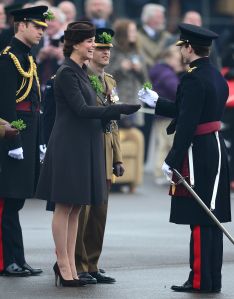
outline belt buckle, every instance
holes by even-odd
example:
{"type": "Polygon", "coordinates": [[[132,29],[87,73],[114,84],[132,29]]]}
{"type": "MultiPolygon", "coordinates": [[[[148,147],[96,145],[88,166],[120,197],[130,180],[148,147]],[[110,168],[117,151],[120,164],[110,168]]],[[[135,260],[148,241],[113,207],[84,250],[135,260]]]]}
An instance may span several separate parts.
{"type": "Polygon", "coordinates": [[[111,124],[108,124],[105,128],[105,132],[106,134],[110,134],[112,132],[112,128],[111,124]]]}
{"type": "Polygon", "coordinates": [[[110,129],[106,129],[105,132],[107,134],[109,134],[113,131],[110,129]]]}
{"type": "Polygon", "coordinates": [[[105,104],[108,100],[107,96],[106,98],[105,96],[103,103],[105,104]]]}

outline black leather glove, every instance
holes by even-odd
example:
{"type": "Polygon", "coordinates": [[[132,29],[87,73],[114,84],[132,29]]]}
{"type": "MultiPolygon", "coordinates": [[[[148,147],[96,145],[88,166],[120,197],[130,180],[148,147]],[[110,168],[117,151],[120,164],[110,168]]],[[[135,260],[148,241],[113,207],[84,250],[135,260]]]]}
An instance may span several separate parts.
{"type": "Polygon", "coordinates": [[[113,172],[116,177],[119,177],[123,175],[125,170],[122,163],[118,162],[119,163],[115,163],[113,166],[113,172]]]}
{"type": "Polygon", "coordinates": [[[125,114],[128,115],[134,113],[140,109],[141,107],[141,105],[125,104],[117,104],[119,105],[115,105],[118,107],[121,114],[125,114]]]}

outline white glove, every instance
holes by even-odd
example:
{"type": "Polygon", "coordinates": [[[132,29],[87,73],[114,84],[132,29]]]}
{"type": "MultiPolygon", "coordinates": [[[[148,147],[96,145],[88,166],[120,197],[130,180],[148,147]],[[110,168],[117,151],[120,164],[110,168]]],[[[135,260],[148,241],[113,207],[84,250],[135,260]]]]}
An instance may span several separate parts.
{"type": "Polygon", "coordinates": [[[44,145],[40,145],[39,147],[40,153],[40,162],[42,162],[44,160],[46,151],[47,149],[45,143],[44,145]]]}
{"type": "Polygon", "coordinates": [[[156,103],[159,97],[157,93],[157,92],[154,91],[149,89],[149,88],[144,89],[143,87],[138,93],[138,99],[143,102],[150,106],[151,107],[155,107],[156,105],[156,103]]]}
{"type": "Polygon", "coordinates": [[[24,159],[23,152],[23,148],[22,147],[12,150],[11,149],[8,153],[9,156],[15,159],[21,160],[24,159]]]}
{"type": "Polygon", "coordinates": [[[169,165],[164,162],[162,166],[162,170],[164,174],[165,175],[167,180],[171,183],[173,183],[172,178],[173,173],[169,165]]]}

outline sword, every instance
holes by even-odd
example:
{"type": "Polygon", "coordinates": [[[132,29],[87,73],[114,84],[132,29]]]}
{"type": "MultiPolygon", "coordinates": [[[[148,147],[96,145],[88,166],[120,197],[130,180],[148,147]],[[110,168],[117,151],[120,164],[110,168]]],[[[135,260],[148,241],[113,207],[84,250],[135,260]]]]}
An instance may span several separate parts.
{"type": "Polygon", "coordinates": [[[193,197],[198,203],[205,211],[209,216],[223,232],[231,242],[233,245],[234,243],[234,239],[227,230],[219,221],[216,217],[211,211],[205,204],[202,200],[193,189],[187,182],[183,176],[175,169],[173,169],[173,171],[177,178],[179,180],[177,184],[183,184],[186,189],[191,193],[193,197]]]}

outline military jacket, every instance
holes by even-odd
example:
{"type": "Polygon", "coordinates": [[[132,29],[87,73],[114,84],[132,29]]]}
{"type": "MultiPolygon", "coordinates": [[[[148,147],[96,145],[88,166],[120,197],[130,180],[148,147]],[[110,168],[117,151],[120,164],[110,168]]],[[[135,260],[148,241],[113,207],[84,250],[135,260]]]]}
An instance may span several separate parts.
{"type": "MultiPolygon", "coordinates": [[[[210,206],[215,180],[218,168],[219,153],[217,140],[214,132],[203,135],[195,135],[196,128],[200,124],[221,120],[228,96],[228,87],[226,82],[220,73],[210,62],[208,58],[204,57],[191,62],[189,71],[183,77],[180,84],[177,89],[176,102],[158,100],[155,110],[156,114],[174,118],[168,128],[168,133],[175,133],[174,139],[172,147],[165,160],[169,166],[176,169],[181,172],[183,162],[190,146],[192,144],[193,159],[195,182],[194,189],[208,207],[210,206]]],[[[214,224],[194,199],[190,196],[186,197],[172,196],[170,221],[182,224],[214,224]]],[[[229,175],[227,158],[225,146],[221,133],[219,131],[219,138],[221,149],[221,165],[219,182],[214,213],[221,222],[231,221],[230,202],[229,175]]]]}
{"type": "Polygon", "coordinates": [[[34,75],[31,88],[28,88],[30,80],[22,76],[17,65],[10,56],[9,52],[13,54],[18,61],[20,66],[24,72],[29,72],[30,68],[29,56],[30,55],[30,48],[18,39],[14,37],[9,46],[9,51],[2,52],[0,58],[0,88],[1,92],[0,103],[0,114],[2,118],[9,122],[20,119],[22,119],[26,125],[26,129],[21,131],[16,137],[8,139],[4,139],[2,159],[2,170],[0,174],[0,196],[11,198],[29,198],[34,195],[37,179],[39,172],[39,122],[40,114],[38,109],[40,101],[40,93],[37,79],[34,75]],[[24,160],[19,160],[8,157],[8,150],[23,147],[24,160]],[[17,110],[17,105],[16,101],[26,95],[22,102],[28,103],[32,110],[28,111],[17,110]]]}
{"type": "MultiPolygon", "coordinates": [[[[122,162],[122,156],[120,146],[120,142],[119,135],[118,126],[117,122],[112,120],[113,121],[103,122],[104,142],[105,157],[106,167],[106,176],[108,180],[112,180],[113,176],[113,164],[118,162],[122,162]]],[[[104,93],[97,93],[97,101],[98,105],[103,106],[111,105],[115,104],[113,89],[117,88],[116,87],[116,82],[113,77],[113,76],[107,73],[104,73],[104,82],[102,82],[104,93]]],[[[91,69],[88,69],[88,75],[94,75],[91,69]]]]}

